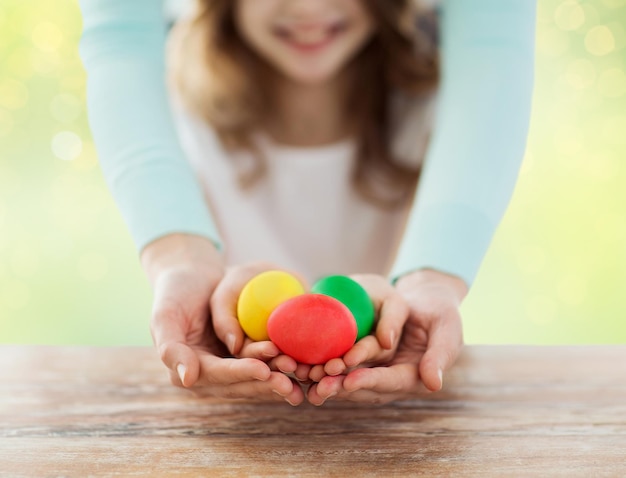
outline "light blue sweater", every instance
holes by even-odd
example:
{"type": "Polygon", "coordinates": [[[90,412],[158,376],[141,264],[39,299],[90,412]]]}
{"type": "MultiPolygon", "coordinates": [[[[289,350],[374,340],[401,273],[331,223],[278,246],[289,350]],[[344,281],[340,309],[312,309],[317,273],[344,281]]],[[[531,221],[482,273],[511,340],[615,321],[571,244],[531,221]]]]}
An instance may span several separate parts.
{"type": "MultiPolygon", "coordinates": [[[[409,224],[391,275],[395,276],[414,269],[431,268],[459,276],[471,285],[512,194],[525,148],[531,107],[534,67],[535,0],[444,0],[441,7],[442,79],[436,123],[409,224]]],[[[167,100],[164,51],[166,27],[162,11],[162,0],[80,0],[85,25],[79,51],[88,75],[87,98],[89,120],[106,181],[130,231],[138,251],[154,239],[173,232],[185,232],[207,237],[219,245],[219,236],[196,179],[179,146],[167,100]]]]}

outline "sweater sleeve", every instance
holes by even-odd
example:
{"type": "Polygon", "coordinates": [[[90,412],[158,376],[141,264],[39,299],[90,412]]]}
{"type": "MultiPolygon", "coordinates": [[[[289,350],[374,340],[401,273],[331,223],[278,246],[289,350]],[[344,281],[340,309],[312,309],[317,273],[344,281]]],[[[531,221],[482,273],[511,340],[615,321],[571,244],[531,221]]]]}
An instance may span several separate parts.
{"type": "Polygon", "coordinates": [[[80,55],[87,73],[87,104],[89,121],[105,180],[128,227],[135,245],[139,252],[150,242],[168,233],[179,232],[201,235],[219,245],[217,230],[205,202],[198,182],[180,147],[169,106],[165,76],[165,50],[166,29],[162,0],[79,0],[83,18],[83,31],[79,46],[80,55]]]}
{"type": "Polygon", "coordinates": [[[536,6],[533,0],[444,0],[441,21],[442,83],[432,139],[429,147],[416,197],[391,275],[395,277],[419,268],[431,268],[461,277],[469,287],[473,283],[479,267],[511,198],[524,154],[530,117],[534,76],[534,41],[536,6]]]}

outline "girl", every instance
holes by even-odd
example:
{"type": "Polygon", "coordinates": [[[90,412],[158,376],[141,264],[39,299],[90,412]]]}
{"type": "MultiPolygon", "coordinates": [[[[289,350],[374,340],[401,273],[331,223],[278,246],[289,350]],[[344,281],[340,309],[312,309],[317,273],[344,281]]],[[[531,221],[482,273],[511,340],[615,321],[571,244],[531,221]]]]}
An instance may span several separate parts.
{"type": "Polygon", "coordinates": [[[280,371],[319,381],[307,391],[308,400],[319,405],[329,398],[386,401],[420,390],[439,390],[443,373],[454,361],[462,345],[461,319],[458,310],[508,202],[523,153],[529,113],[532,78],[534,7],[529,1],[451,0],[442,6],[443,74],[436,121],[432,121],[439,68],[435,39],[423,8],[416,18],[408,1],[307,0],[200,0],[188,19],[176,26],[170,45],[170,101],[184,153],[180,152],[167,107],[161,47],[165,38],[155,2],[86,1],[82,5],[86,24],[80,51],[90,76],[88,85],[90,120],[106,178],[129,225],[155,293],[152,326],[154,340],[175,384],[207,390],[210,395],[279,398],[296,405],[304,399],[302,388],[280,371]],[[358,277],[381,309],[376,336],[361,340],[343,359],[309,371],[280,355],[271,343],[245,344],[233,312],[241,286],[262,269],[289,268],[311,280],[328,273],[368,273],[358,277]],[[394,288],[384,280],[393,262],[394,288]],[[241,359],[226,358],[222,343],[241,359]],[[189,159],[199,188],[182,157],[189,159]],[[383,367],[353,367],[383,361],[383,367]]]}

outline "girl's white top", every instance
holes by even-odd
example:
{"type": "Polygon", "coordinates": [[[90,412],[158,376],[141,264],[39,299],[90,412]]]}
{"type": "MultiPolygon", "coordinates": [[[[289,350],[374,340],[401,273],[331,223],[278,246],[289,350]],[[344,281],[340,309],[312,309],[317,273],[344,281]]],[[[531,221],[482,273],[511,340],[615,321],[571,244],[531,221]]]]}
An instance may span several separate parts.
{"type": "MultiPolygon", "coordinates": [[[[311,281],[330,274],[373,273],[387,275],[392,265],[406,224],[408,208],[391,211],[380,208],[360,196],[351,184],[351,175],[356,163],[355,141],[349,140],[317,147],[295,147],[278,144],[265,135],[258,134],[257,138],[267,161],[266,171],[253,187],[244,190],[238,185],[236,163],[254,160],[250,153],[240,152],[233,154],[225,150],[214,132],[204,121],[185,110],[174,94],[170,94],[171,104],[178,133],[185,154],[196,174],[219,231],[226,261],[231,266],[257,261],[268,261],[279,267],[298,272],[311,281]]],[[[392,101],[396,132],[392,148],[397,156],[413,164],[418,164],[424,152],[432,124],[435,100],[432,95],[410,100],[397,94],[392,101]]]]}

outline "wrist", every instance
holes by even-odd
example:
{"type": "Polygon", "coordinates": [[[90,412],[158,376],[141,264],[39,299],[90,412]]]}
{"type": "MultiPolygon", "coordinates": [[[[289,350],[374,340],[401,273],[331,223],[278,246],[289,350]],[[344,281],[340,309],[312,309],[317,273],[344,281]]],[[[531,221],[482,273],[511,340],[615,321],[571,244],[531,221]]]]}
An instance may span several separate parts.
{"type": "Polygon", "coordinates": [[[140,261],[143,269],[151,283],[154,283],[155,278],[163,272],[178,268],[184,268],[190,265],[194,267],[205,267],[210,270],[215,269],[216,273],[223,274],[224,270],[223,258],[213,242],[207,238],[198,235],[182,233],[171,233],[156,239],[145,246],[140,255],[140,261]]]}
{"type": "Polygon", "coordinates": [[[408,290],[419,287],[428,286],[442,287],[447,289],[452,292],[457,299],[459,303],[463,300],[469,291],[469,287],[461,277],[441,271],[433,269],[424,268],[407,273],[397,278],[394,282],[395,287],[400,291],[408,290]]]}

